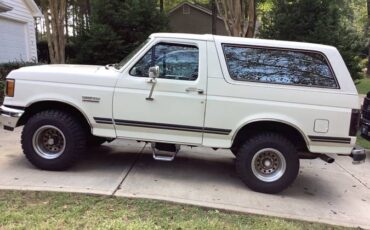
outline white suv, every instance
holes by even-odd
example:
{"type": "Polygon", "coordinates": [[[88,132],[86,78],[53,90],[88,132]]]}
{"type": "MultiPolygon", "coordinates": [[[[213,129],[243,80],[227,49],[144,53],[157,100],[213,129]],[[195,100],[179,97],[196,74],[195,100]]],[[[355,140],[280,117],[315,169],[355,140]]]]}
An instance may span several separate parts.
{"type": "Polygon", "coordinates": [[[236,157],[236,168],[242,180],[253,190],[269,193],[279,192],[291,184],[298,174],[300,158],[320,158],[331,163],[334,159],[325,154],[339,154],[352,156],[356,163],[365,160],[365,150],[354,148],[360,115],[360,106],[358,94],[344,62],[336,48],[325,45],[207,35],[173,34],[154,34],[131,54],[118,64],[102,66],[62,65],[46,65],[22,68],[11,72],[7,78],[6,96],[2,110],[1,123],[5,129],[10,130],[23,125],[22,146],[26,157],[37,167],[48,170],[62,170],[71,166],[86,148],[119,138],[132,139],[151,143],[154,159],[172,161],[182,145],[229,149],[236,157]]]}

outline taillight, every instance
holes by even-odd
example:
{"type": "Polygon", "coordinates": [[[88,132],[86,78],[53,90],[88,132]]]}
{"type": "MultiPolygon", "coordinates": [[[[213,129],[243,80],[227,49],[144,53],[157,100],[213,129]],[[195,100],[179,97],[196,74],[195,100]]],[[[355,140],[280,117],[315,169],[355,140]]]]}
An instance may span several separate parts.
{"type": "Polygon", "coordinates": [[[359,128],[360,118],[361,118],[361,114],[360,110],[356,109],[352,109],[351,119],[350,124],[349,136],[356,136],[359,128]]]}
{"type": "Polygon", "coordinates": [[[5,92],[7,97],[14,97],[15,87],[15,80],[13,79],[7,79],[6,82],[6,90],[5,92]]]}

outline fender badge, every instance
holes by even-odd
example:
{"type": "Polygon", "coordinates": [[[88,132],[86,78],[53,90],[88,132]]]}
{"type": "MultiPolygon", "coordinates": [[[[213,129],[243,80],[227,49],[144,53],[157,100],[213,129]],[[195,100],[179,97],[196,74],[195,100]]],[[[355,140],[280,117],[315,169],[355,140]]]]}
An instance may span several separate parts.
{"type": "Polygon", "coordinates": [[[82,96],[82,100],[83,102],[87,102],[100,103],[100,98],[96,97],[88,96],[82,96]]]}

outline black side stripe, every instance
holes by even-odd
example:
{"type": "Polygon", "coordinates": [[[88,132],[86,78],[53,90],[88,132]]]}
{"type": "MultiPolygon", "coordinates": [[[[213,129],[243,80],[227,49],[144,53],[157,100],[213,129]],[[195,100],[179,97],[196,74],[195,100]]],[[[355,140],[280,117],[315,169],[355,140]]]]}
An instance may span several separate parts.
{"type": "Polygon", "coordinates": [[[351,140],[350,138],[333,137],[316,136],[309,136],[310,140],[314,142],[324,142],[337,143],[350,144],[351,140]]]}
{"type": "Polygon", "coordinates": [[[104,118],[94,117],[94,119],[96,123],[107,124],[113,124],[113,120],[108,118],[104,118]]]}
{"type": "MultiPolygon", "coordinates": [[[[124,120],[116,119],[114,121],[116,125],[131,126],[135,127],[152,128],[159,129],[176,130],[180,131],[199,132],[211,133],[213,134],[228,135],[230,134],[231,130],[227,129],[211,128],[206,128],[194,126],[180,125],[171,124],[159,123],[146,122],[138,121],[124,120]]],[[[109,124],[113,124],[111,119],[105,118],[98,118],[94,117],[95,121],[98,123],[109,124]]]]}

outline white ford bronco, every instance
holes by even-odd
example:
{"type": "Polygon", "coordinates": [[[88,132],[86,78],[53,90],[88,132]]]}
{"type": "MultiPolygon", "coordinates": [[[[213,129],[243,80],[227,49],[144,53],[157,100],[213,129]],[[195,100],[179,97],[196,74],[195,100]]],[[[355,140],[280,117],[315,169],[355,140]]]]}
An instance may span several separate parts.
{"type": "Polygon", "coordinates": [[[352,157],[354,162],[361,162],[366,158],[365,150],[355,146],[361,111],[361,107],[357,91],[340,53],[333,47],[315,44],[204,35],[158,33],[153,35],[119,63],[105,66],[61,65],[45,65],[21,68],[12,72],[7,76],[6,95],[1,111],[1,123],[4,129],[12,131],[16,127],[24,125],[21,141],[24,153],[30,162],[39,168],[49,170],[61,170],[69,168],[87,148],[118,138],[131,139],[151,143],[154,159],[172,161],[182,145],[209,147],[215,149],[229,149],[236,157],[236,170],[247,186],[256,191],[268,193],[277,193],[288,187],[295,179],[299,170],[299,160],[318,158],[330,163],[334,161],[330,154],[348,155],[352,157]]]}

